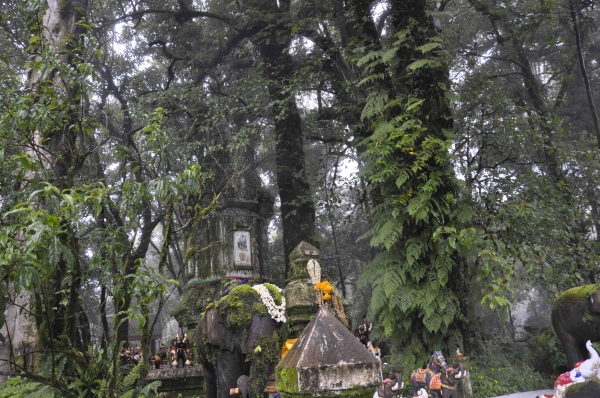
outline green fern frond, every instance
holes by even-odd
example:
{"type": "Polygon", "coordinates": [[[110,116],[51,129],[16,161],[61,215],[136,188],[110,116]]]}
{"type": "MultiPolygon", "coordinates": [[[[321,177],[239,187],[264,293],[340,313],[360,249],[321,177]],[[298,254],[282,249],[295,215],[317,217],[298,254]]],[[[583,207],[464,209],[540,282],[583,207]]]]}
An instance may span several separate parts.
{"type": "Polygon", "coordinates": [[[401,235],[402,237],[403,226],[400,220],[395,219],[391,218],[379,228],[377,230],[370,242],[370,246],[376,247],[382,245],[389,250],[398,240],[401,235]]]}
{"type": "Polygon", "coordinates": [[[153,391],[155,395],[156,394],[159,387],[161,386],[162,382],[157,380],[145,385],[140,392],[140,394],[145,395],[149,395],[150,391],[153,391]]]}
{"type": "MultiPolygon", "coordinates": [[[[135,384],[139,377],[142,364],[137,364],[130,372],[130,373],[125,376],[118,387],[118,392],[122,394],[126,393],[129,390],[135,387],[135,384]]],[[[121,397],[124,398],[126,397],[121,397]]]]}
{"type": "Polygon", "coordinates": [[[402,285],[402,279],[399,275],[397,269],[393,268],[389,268],[385,270],[384,285],[383,283],[384,292],[387,297],[391,297],[395,291],[397,291],[402,285]]]}

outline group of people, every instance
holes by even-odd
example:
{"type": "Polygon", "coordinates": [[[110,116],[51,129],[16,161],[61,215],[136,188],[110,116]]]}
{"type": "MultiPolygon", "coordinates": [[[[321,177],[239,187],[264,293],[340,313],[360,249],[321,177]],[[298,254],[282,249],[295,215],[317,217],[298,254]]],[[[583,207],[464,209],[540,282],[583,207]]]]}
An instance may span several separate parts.
{"type": "Polygon", "coordinates": [[[142,352],[141,347],[136,345],[136,346],[125,347],[121,352],[121,365],[124,366],[134,367],[136,365],[142,360],[142,352]]]}
{"type": "MultiPolygon", "coordinates": [[[[167,351],[163,343],[154,356],[150,356],[150,365],[157,369],[163,368],[166,365],[174,368],[180,366],[187,367],[191,366],[192,355],[191,354],[191,346],[187,337],[180,324],[179,332],[176,337],[171,340],[171,345],[167,351]]],[[[137,345],[124,348],[121,353],[121,365],[126,366],[133,367],[140,363],[143,359],[141,347],[137,345]]]]}

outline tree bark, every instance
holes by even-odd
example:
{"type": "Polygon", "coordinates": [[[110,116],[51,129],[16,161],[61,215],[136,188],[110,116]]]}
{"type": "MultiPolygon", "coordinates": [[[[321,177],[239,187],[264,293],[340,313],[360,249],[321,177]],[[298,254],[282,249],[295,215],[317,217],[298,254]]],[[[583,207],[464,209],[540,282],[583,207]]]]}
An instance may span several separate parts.
{"type": "MultiPolygon", "coordinates": [[[[289,254],[302,240],[315,244],[314,234],[315,210],[310,186],[306,173],[305,164],[304,141],[302,133],[302,122],[296,101],[293,85],[293,61],[289,51],[291,40],[291,26],[287,23],[289,10],[281,9],[274,2],[270,2],[271,7],[261,9],[272,19],[270,27],[265,28],[268,39],[258,39],[255,35],[254,40],[258,45],[265,64],[264,70],[271,102],[276,137],[276,165],[277,183],[281,206],[281,214],[283,230],[283,241],[285,261],[285,276],[289,270],[289,254]]],[[[262,8],[266,5],[261,3],[262,8]]]]}
{"type": "MultiPolygon", "coordinates": [[[[81,280],[81,269],[78,259],[78,246],[77,239],[70,225],[63,223],[63,232],[59,238],[73,253],[74,262],[70,263],[62,254],[56,264],[55,273],[46,286],[51,293],[47,302],[37,306],[33,306],[37,316],[33,325],[34,316],[29,318],[20,313],[20,307],[28,308],[33,292],[21,292],[16,298],[13,307],[7,309],[7,324],[10,329],[12,345],[7,348],[5,342],[0,349],[0,361],[5,369],[7,361],[12,360],[6,353],[23,344],[31,345],[39,344],[40,348],[52,348],[52,337],[64,335],[74,343],[77,339],[77,314],[80,310],[78,299],[81,280]],[[70,283],[63,287],[63,281],[67,274],[71,275],[70,283]],[[46,332],[37,330],[43,324],[46,332]]],[[[63,124],[68,127],[55,129],[51,131],[34,131],[31,138],[32,146],[27,151],[32,158],[54,175],[52,183],[62,190],[71,187],[74,173],[84,160],[77,152],[78,129],[71,126],[77,126],[81,105],[78,101],[80,87],[77,83],[69,86],[59,73],[55,72],[53,88],[57,94],[65,97],[65,102],[70,104],[68,114],[72,120],[63,124]]],[[[88,6],[87,0],[48,0],[40,32],[34,32],[44,37],[44,46],[61,55],[61,59],[65,65],[71,65],[75,48],[81,44],[80,39],[85,30],[76,23],[84,16],[88,6]]],[[[40,83],[40,71],[34,69],[29,76],[29,84],[33,94],[37,93],[40,83]]]]}
{"type": "Polygon", "coordinates": [[[600,148],[600,124],[593,98],[590,83],[586,69],[582,46],[582,42],[577,15],[577,11],[573,2],[573,0],[569,0],[569,4],[573,26],[578,58],[582,74],[591,115],[593,120],[596,138],[598,147],[600,148]]]}

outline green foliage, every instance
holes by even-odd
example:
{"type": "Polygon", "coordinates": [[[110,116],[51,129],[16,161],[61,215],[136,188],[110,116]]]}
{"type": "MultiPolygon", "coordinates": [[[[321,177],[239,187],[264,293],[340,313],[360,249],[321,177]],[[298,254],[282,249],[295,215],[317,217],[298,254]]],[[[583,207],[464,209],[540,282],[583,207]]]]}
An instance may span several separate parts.
{"type": "Polygon", "coordinates": [[[59,391],[47,385],[33,381],[27,378],[22,378],[17,376],[9,378],[6,382],[0,384],[0,398],[24,398],[47,397],[57,398],[62,397],[59,391]]]}
{"type": "MultiPolygon", "coordinates": [[[[28,52],[31,56],[27,64],[31,78],[28,83],[16,72],[0,73],[0,139],[7,144],[0,151],[0,278],[13,288],[0,290],[0,327],[6,321],[3,316],[9,293],[27,291],[39,299],[27,309],[36,313],[39,338],[34,370],[37,382],[46,387],[36,389],[48,395],[88,397],[117,396],[117,391],[128,396],[145,396],[157,388],[157,382],[143,386],[148,365],[137,368],[124,379],[118,366],[121,342],[115,339],[113,346],[97,351],[81,346],[75,333],[51,330],[60,326],[66,331],[74,331],[85,322],[80,320],[79,293],[83,281],[108,287],[116,304],[132,299],[135,305],[122,307],[122,311],[115,316],[115,330],[123,325],[122,321],[135,318],[148,350],[153,323],[149,316],[149,306],[163,301],[169,287],[178,283],[163,276],[166,249],[161,252],[159,273],[143,261],[145,255],[133,252],[143,224],[147,230],[154,216],[158,223],[162,211],[166,212],[165,241],[168,250],[174,201],[199,196],[207,176],[196,161],[189,159],[176,162],[169,177],[163,177],[159,172],[166,158],[169,142],[164,126],[169,116],[159,107],[146,118],[140,118],[143,126],[124,143],[100,126],[89,108],[89,97],[97,90],[98,77],[89,61],[102,53],[95,51],[96,39],[90,36],[70,36],[59,50],[46,40],[41,18],[47,3],[28,1],[27,27],[30,34],[28,52]],[[123,163],[121,176],[112,180],[101,168],[101,157],[114,151],[117,157],[109,160],[123,163]],[[68,322],[59,323],[63,316],[68,322]],[[111,148],[102,147],[108,142],[111,148]]],[[[91,26],[81,21],[77,26],[84,31],[91,26]]],[[[145,233],[151,237],[154,227],[145,233]]],[[[23,383],[25,391],[31,383],[23,383]]]]}
{"type": "MultiPolygon", "coordinates": [[[[385,340],[393,336],[405,336],[400,343],[411,341],[412,336],[426,334],[429,347],[439,343],[439,338],[447,333],[460,314],[458,298],[448,283],[458,250],[469,245],[471,236],[465,231],[456,230],[463,220],[458,220],[457,205],[454,195],[455,185],[449,154],[450,142],[441,128],[425,114],[424,107],[440,106],[430,97],[419,98],[416,90],[412,96],[399,96],[388,102],[387,94],[375,93],[367,101],[361,117],[369,120],[373,134],[364,141],[364,166],[360,174],[371,183],[374,195],[381,198],[374,208],[371,216],[375,226],[364,236],[371,236],[370,245],[384,249],[366,269],[359,283],[364,284],[370,283],[373,289],[370,311],[378,317],[378,331],[385,340]]],[[[433,37],[409,55],[414,59],[401,73],[408,73],[418,83],[418,76],[425,73],[423,67],[442,69],[442,60],[437,39],[433,37]],[[429,59],[418,58],[428,52],[429,59]]],[[[416,25],[415,21],[401,33],[402,39],[393,45],[399,55],[418,40],[413,30],[416,25]]],[[[366,56],[372,59],[370,67],[389,62],[391,69],[400,61],[383,54],[366,56]]],[[[437,85],[440,94],[430,94],[443,96],[442,85],[437,85]]],[[[407,356],[404,361],[413,362],[407,356]]]]}
{"type": "Polygon", "coordinates": [[[534,349],[532,355],[533,359],[530,363],[535,364],[537,369],[549,370],[552,374],[557,375],[568,365],[566,356],[562,350],[561,344],[553,328],[551,327],[545,327],[542,331],[534,340],[534,349]]]}
{"type": "Polygon", "coordinates": [[[544,376],[533,370],[527,363],[515,363],[503,360],[496,360],[482,359],[473,361],[469,370],[474,397],[479,398],[484,398],[508,394],[523,391],[528,391],[546,389],[552,389],[555,377],[544,376]]]}

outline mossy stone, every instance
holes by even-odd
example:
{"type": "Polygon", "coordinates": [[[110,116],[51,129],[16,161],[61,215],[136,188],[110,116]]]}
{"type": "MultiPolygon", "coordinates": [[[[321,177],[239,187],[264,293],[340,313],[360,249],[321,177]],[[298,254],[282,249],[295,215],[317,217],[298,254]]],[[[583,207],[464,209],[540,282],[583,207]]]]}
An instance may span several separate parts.
{"type": "Polygon", "coordinates": [[[596,284],[591,284],[572,288],[560,294],[555,301],[553,305],[554,308],[568,303],[583,302],[596,292],[600,287],[600,285],[596,284]]]}
{"type": "Polygon", "coordinates": [[[253,304],[260,303],[260,297],[257,291],[253,289],[250,285],[245,284],[233,288],[229,294],[222,299],[219,305],[219,308],[227,311],[227,322],[229,327],[234,328],[245,329],[251,324],[255,309],[253,304]]]}
{"type": "MultiPolygon", "coordinates": [[[[318,397],[331,398],[372,398],[376,388],[366,388],[358,385],[355,389],[345,390],[337,393],[335,392],[319,393],[318,397]]],[[[280,396],[283,398],[306,398],[316,396],[312,393],[307,394],[284,392],[280,392],[280,396]]]]}
{"type": "Polygon", "coordinates": [[[298,392],[298,371],[294,368],[276,368],[276,390],[281,391],[298,392]]]}
{"type": "Polygon", "coordinates": [[[565,392],[565,398],[595,398],[600,397],[600,380],[594,379],[586,382],[574,384],[568,387],[565,392]]]}

